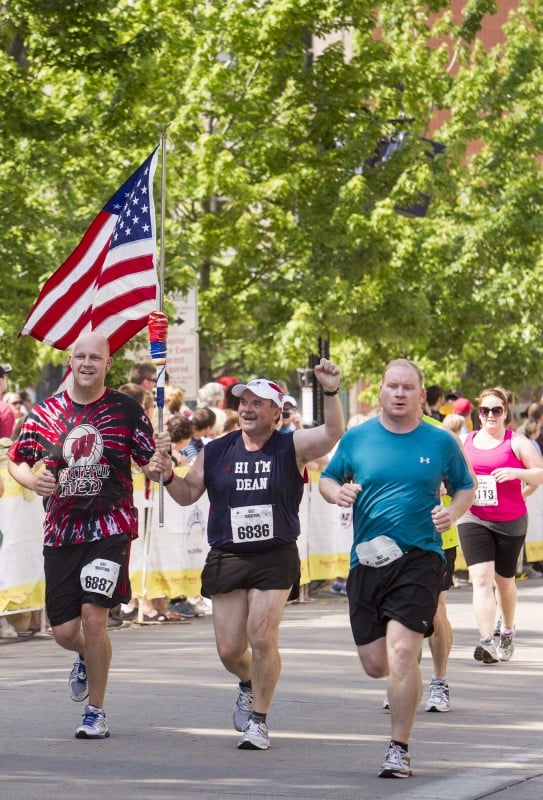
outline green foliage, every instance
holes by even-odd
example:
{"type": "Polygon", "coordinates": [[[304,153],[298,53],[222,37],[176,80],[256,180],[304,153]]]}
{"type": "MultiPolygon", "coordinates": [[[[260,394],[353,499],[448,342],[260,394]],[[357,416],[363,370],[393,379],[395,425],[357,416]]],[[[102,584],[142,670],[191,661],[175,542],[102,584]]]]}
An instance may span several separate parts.
{"type": "Polygon", "coordinates": [[[543,367],[541,218],[543,127],[543,16],[537,2],[520,1],[510,13],[504,41],[485,51],[477,36],[500,2],[467,1],[460,20],[453,20],[448,3],[351,0],[41,0],[11,0],[0,8],[0,202],[5,222],[0,251],[5,266],[0,313],[2,356],[16,363],[17,379],[34,382],[36,366],[65,356],[17,334],[43,282],[65,259],[101,206],[157,143],[161,126],[167,125],[169,139],[165,254],[167,290],[198,285],[203,381],[223,371],[246,377],[259,373],[286,378],[316,350],[319,335],[327,337],[348,381],[379,376],[384,360],[402,354],[420,360],[430,379],[474,393],[485,384],[500,382],[514,389],[526,383],[537,384],[543,367]],[[405,142],[385,164],[373,159],[381,139],[405,130],[405,142]],[[426,218],[407,218],[396,211],[420,199],[421,192],[432,197],[426,218]],[[423,136],[446,144],[446,152],[430,158],[423,136]],[[346,58],[343,43],[347,29],[350,33],[346,58]]]}

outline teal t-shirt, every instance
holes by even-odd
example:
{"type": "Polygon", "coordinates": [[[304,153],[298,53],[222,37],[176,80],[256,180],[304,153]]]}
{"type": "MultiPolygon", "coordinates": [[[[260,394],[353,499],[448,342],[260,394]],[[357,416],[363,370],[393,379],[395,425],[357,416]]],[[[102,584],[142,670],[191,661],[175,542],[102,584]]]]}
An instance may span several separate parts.
{"type": "Polygon", "coordinates": [[[423,549],[435,551],[443,557],[441,535],[432,524],[431,511],[440,501],[440,484],[446,478],[453,492],[472,488],[474,484],[460,446],[450,432],[421,421],[417,428],[408,433],[399,434],[388,431],[376,417],[347,431],[341,439],[334,455],[321,475],[342,484],[351,481],[362,486],[353,508],[354,539],[351,554],[351,568],[359,563],[355,550],[357,545],[381,535],[385,535],[395,540],[402,550],[423,549]]]}

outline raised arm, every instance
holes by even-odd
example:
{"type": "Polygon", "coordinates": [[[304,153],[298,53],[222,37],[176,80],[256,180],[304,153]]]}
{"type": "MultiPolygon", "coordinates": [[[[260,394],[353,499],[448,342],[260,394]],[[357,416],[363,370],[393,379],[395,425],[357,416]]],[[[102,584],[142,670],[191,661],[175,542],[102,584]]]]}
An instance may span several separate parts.
{"type": "Polygon", "coordinates": [[[298,464],[301,470],[309,462],[326,455],[338,441],[345,429],[343,410],[339,395],[339,384],[341,373],[338,366],[331,361],[323,358],[314,370],[315,376],[324,391],[324,424],[314,428],[302,429],[294,431],[294,441],[298,464]]]}

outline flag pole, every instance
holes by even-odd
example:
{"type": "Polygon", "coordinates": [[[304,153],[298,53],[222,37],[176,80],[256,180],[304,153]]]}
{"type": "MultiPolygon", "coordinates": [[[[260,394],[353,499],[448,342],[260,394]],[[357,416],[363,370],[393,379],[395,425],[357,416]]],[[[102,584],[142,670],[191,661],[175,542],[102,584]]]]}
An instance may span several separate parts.
{"type": "MultiPolygon", "coordinates": [[[[165,378],[167,347],[167,331],[168,323],[167,316],[163,313],[164,302],[165,245],[166,187],[166,132],[169,125],[159,126],[161,153],[161,202],[160,225],[160,241],[158,279],[158,310],[150,314],[148,320],[149,342],[151,359],[157,366],[156,398],[157,406],[157,427],[159,434],[163,429],[163,417],[165,386],[165,378]]],[[[147,562],[151,534],[152,502],[153,490],[151,489],[151,504],[146,510],[146,522],[144,532],[142,571],[142,597],[146,598],[147,562]]],[[[160,472],[158,492],[158,507],[159,527],[164,527],[164,475],[160,472]]],[[[138,612],[138,620],[143,622],[143,613],[141,608],[138,612]]]]}
{"type": "Polygon", "coordinates": [[[166,145],[167,137],[166,132],[169,125],[164,125],[159,127],[161,134],[161,213],[160,236],[159,271],[159,310],[163,313],[164,303],[164,284],[165,262],[165,249],[164,245],[165,239],[166,196],[166,145]]]}
{"type": "MultiPolygon", "coordinates": [[[[159,127],[161,134],[161,209],[160,232],[158,304],[158,311],[150,313],[148,323],[151,361],[157,366],[156,400],[157,406],[157,429],[159,433],[163,431],[163,416],[165,388],[165,379],[167,348],[167,338],[168,320],[163,311],[164,304],[165,240],[166,190],[166,132],[168,125],[159,127]]],[[[159,495],[158,499],[159,523],[160,528],[164,525],[164,480],[162,472],[159,479],[159,495]]]]}

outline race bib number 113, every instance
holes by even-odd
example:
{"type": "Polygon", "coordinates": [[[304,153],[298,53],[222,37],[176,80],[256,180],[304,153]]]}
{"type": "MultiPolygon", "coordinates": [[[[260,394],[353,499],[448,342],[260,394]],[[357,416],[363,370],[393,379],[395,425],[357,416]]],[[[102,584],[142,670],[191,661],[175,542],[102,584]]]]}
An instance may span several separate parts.
{"type": "Polygon", "coordinates": [[[495,478],[489,475],[477,475],[478,485],[473,505],[478,506],[498,506],[497,483],[495,478]]]}

